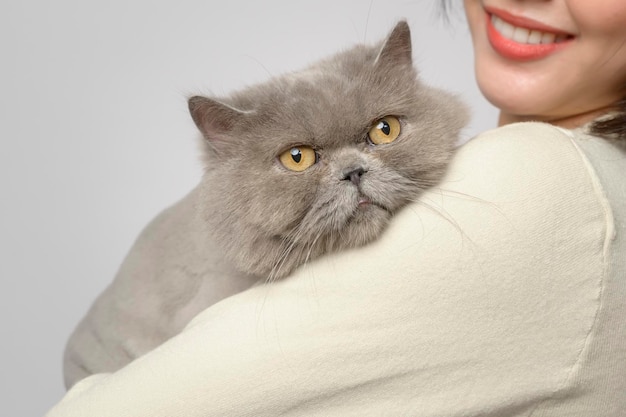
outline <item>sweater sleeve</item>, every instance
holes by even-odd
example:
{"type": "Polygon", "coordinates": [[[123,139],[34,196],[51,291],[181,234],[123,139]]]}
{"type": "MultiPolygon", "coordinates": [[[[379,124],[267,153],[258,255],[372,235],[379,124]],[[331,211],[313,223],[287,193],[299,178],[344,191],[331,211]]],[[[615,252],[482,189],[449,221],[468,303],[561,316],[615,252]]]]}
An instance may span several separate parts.
{"type": "Polygon", "coordinates": [[[252,288],[214,305],[197,316],[181,334],[117,372],[92,376],[77,384],[50,413],[48,417],[130,416],[134,417],[283,416],[506,416],[528,415],[538,404],[557,395],[568,383],[584,349],[598,310],[605,264],[604,257],[610,215],[579,151],[565,132],[545,124],[529,123],[506,126],[480,135],[460,149],[444,181],[399,213],[379,240],[363,248],[328,256],[307,265],[283,281],[252,288]]]}

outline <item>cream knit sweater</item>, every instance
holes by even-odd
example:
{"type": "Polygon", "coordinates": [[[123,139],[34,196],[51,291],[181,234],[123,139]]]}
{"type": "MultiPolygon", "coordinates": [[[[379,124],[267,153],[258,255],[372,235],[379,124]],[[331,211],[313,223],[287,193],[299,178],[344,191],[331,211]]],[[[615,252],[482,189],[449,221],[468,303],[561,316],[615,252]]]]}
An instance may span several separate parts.
{"type": "Polygon", "coordinates": [[[116,373],[91,376],[77,384],[47,416],[54,417],[365,416],[622,417],[626,415],[626,153],[600,139],[538,123],[514,124],[479,135],[461,148],[444,182],[400,213],[380,240],[364,248],[318,260],[276,284],[255,287],[206,309],[179,335],[116,373]]]}

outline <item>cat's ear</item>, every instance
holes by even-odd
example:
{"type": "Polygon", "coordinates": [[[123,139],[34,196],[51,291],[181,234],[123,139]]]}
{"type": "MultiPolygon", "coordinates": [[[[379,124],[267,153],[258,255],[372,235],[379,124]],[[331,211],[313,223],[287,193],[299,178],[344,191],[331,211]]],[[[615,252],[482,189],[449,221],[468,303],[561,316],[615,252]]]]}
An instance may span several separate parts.
{"type": "Polygon", "coordinates": [[[193,96],[188,101],[188,105],[191,116],[196,125],[207,141],[219,154],[231,147],[231,132],[234,126],[245,117],[246,112],[237,109],[213,99],[200,96],[193,96]]]}
{"type": "Polygon", "coordinates": [[[407,65],[412,66],[412,54],[411,35],[409,26],[406,21],[400,21],[394,28],[383,44],[375,61],[377,65],[391,64],[394,65],[407,65]]]}

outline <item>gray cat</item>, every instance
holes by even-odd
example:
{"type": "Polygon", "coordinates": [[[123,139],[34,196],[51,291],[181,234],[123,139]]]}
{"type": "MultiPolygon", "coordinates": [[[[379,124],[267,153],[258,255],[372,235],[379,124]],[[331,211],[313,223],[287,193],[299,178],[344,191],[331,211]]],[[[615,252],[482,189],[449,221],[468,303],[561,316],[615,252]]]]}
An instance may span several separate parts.
{"type": "Polygon", "coordinates": [[[193,96],[189,101],[190,114],[204,137],[206,170],[200,184],[178,203],[161,214],[146,227],[125,260],[114,282],[101,294],[69,340],[63,359],[66,387],[93,373],[114,371],[178,333],[199,312],[218,301],[260,282],[282,278],[299,266],[326,253],[364,245],[380,236],[392,215],[442,178],[459,132],[466,120],[464,107],[450,94],[421,85],[412,64],[410,31],[406,22],[400,22],[384,42],[375,47],[357,46],[304,69],[246,89],[221,100],[193,96]]]}

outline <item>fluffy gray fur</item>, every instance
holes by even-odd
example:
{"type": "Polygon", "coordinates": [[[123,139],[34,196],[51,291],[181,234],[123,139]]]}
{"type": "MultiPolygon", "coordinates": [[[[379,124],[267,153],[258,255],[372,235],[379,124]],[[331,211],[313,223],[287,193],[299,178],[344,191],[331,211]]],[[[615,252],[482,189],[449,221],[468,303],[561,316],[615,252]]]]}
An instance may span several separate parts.
{"type": "Polygon", "coordinates": [[[112,284],[101,294],[69,340],[64,359],[66,387],[93,373],[114,371],[178,333],[194,315],[219,300],[250,287],[258,281],[282,278],[299,266],[326,253],[364,245],[380,236],[393,214],[441,180],[466,117],[464,109],[452,95],[421,85],[412,64],[410,31],[406,22],[400,22],[384,42],[376,46],[357,46],[304,69],[249,88],[222,99],[191,97],[188,109],[205,140],[206,171],[199,185],[184,199],[158,216],[140,235],[112,284]],[[301,173],[283,168],[277,156],[295,146],[308,146],[316,150],[319,161],[301,173]],[[390,144],[374,145],[368,141],[368,131],[377,120],[390,114],[401,119],[401,135],[390,144]]]}

